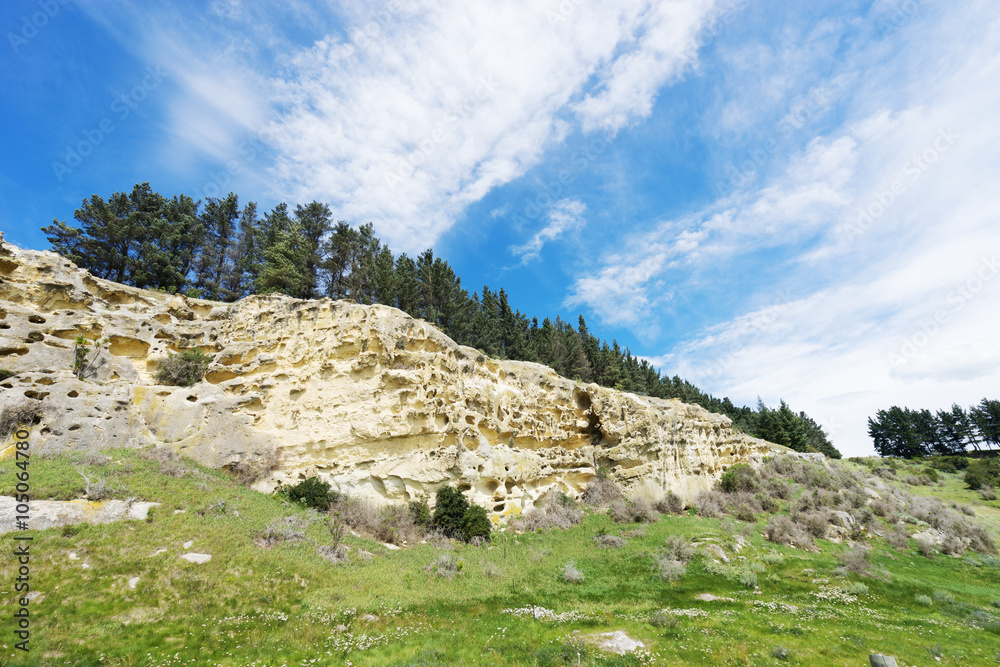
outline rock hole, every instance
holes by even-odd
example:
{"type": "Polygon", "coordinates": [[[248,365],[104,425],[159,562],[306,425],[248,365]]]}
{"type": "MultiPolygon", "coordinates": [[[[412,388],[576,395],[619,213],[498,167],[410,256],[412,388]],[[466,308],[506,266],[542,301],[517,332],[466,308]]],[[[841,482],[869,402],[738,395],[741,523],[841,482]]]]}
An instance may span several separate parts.
{"type": "Polygon", "coordinates": [[[504,511],[505,507],[505,504],[501,503],[494,506],[493,511],[496,512],[500,512],[504,511]]]}
{"type": "Polygon", "coordinates": [[[82,427],[78,424],[74,424],[68,428],[68,431],[75,431],[80,429],[82,427]]]}
{"type": "Polygon", "coordinates": [[[28,321],[35,324],[43,324],[46,322],[45,318],[38,315],[32,315],[28,317],[28,321]]]}
{"type": "Polygon", "coordinates": [[[26,341],[30,343],[39,342],[44,339],[44,335],[39,332],[32,332],[27,335],[26,341]]]}
{"type": "Polygon", "coordinates": [[[475,420],[474,416],[470,415],[467,415],[465,419],[466,419],[467,424],[471,425],[475,425],[475,420]]]}
{"type": "Polygon", "coordinates": [[[194,402],[198,401],[197,396],[191,395],[192,396],[188,396],[187,399],[190,402],[194,402]]]}
{"type": "Polygon", "coordinates": [[[5,323],[1,323],[3,324],[0,324],[0,329],[9,329],[10,327],[10,325],[5,323]]]}
{"type": "Polygon", "coordinates": [[[67,396],[71,398],[75,398],[79,396],[79,394],[77,391],[73,390],[73,391],[68,392],[67,396]]]}
{"type": "Polygon", "coordinates": [[[583,411],[590,411],[592,404],[592,400],[589,394],[578,389],[575,393],[577,408],[583,411]]]}
{"type": "Polygon", "coordinates": [[[157,396],[162,397],[170,396],[172,392],[168,391],[161,391],[157,393],[157,396]]]}

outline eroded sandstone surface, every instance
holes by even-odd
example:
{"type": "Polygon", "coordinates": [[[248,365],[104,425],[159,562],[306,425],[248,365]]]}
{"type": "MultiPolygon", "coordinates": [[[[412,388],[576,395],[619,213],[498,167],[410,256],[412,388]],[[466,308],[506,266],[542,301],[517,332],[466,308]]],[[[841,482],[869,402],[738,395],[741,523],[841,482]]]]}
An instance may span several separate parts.
{"type": "Polygon", "coordinates": [[[150,445],[170,448],[210,466],[224,467],[278,453],[281,465],[256,485],[262,490],[317,474],[342,491],[390,501],[429,496],[443,483],[457,484],[498,518],[521,513],[551,489],[578,496],[602,466],[625,488],[660,496],[670,489],[686,498],[710,486],[730,463],[761,458],[768,444],[732,429],[730,419],[678,401],[650,398],[574,382],[539,364],[489,359],[475,349],[458,345],[431,325],[390,307],[329,300],[300,300],[278,295],[254,296],[229,304],[168,295],[99,280],[56,254],[19,249],[7,243],[0,253],[0,366],[18,374],[0,383],[0,407],[30,402],[40,408],[40,422],[31,430],[35,453],[150,445]],[[153,376],[166,355],[195,347],[215,357],[205,380],[189,388],[157,385],[153,376]],[[90,350],[83,379],[73,374],[74,337],[104,341],[90,350]]]}

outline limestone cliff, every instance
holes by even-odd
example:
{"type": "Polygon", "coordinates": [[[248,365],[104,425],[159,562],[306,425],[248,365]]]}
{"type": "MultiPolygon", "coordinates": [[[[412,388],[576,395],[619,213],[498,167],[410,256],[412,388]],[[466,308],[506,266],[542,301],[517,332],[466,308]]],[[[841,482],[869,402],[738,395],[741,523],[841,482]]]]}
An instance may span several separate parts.
{"type": "Polygon", "coordinates": [[[317,473],[341,490],[388,500],[403,500],[430,494],[443,483],[457,483],[498,517],[520,513],[552,488],[577,496],[603,465],[623,487],[661,495],[669,489],[686,498],[711,485],[726,466],[767,453],[767,444],[731,429],[730,419],[675,400],[660,400],[569,381],[541,364],[496,360],[456,343],[429,324],[390,307],[329,300],[301,300],[275,295],[250,297],[229,305],[142,290],[97,279],[56,254],[18,249],[7,244],[0,255],[0,366],[18,374],[0,383],[0,406],[30,401],[41,408],[41,421],[33,430],[37,451],[151,445],[172,448],[210,466],[223,467],[277,451],[281,466],[257,485],[264,490],[317,473]],[[155,384],[157,365],[170,353],[195,347],[215,356],[205,380],[188,389],[155,384]],[[73,371],[75,336],[105,341],[88,353],[86,376],[78,380],[73,371]]]}

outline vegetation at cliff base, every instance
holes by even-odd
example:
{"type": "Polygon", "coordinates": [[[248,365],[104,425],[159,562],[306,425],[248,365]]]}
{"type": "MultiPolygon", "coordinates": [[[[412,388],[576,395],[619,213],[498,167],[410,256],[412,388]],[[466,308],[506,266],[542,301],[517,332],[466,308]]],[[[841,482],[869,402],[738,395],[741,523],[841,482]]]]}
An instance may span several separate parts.
{"type": "MultiPolygon", "coordinates": [[[[522,530],[494,530],[490,542],[478,546],[432,534],[393,549],[392,534],[344,530],[331,516],[369,521],[373,531],[413,516],[405,503],[386,513],[339,495],[326,513],[239,485],[229,473],[205,468],[162,448],[67,454],[31,459],[34,500],[83,498],[86,476],[92,486],[103,481],[111,499],[158,501],[147,519],[30,531],[32,557],[32,652],[15,656],[11,637],[0,638],[4,664],[155,667],[184,664],[240,666],[333,664],[372,665],[484,664],[495,665],[860,665],[874,652],[895,656],[900,665],[995,664],[1000,660],[1000,561],[995,552],[969,549],[959,523],[982,527],[995,542],[1000,522],[1000,504],[965,486],[963,469],[939,471],[927,461],[863,459],[824,464],[777,457],[757,471],[738,468],[736,486],[714,489],[679,515],[665,505],[647,519],[639,496],[616,497],[607,478],[588,506],[552,494],[524,515],[522,530]],[[596,637],[619,630],[645,646],[634,653],[620,657],[598,649],[596,637]],[[741,511],[766,497],[776,504],[751,516],[741,511]],[[633,503],[640,514],[611,512],[616,502],[633,503]],[[937,470],[938,482],[912,483],[929,469],[937,470]],[[959,541],[928,542],[936,531],[959,537],[959,541]],[[211,555],[209,562],[189,562],[190,554],[211,555]],[[847,528],[838,511],[856,520],[847,528]],[[864,490],[879,488],[878,499],[864,490]]],[[[14,561],[0,561],[0,575],[13,579],[14,561]]],[[[0,474],[10,479],[15,461],[0,461],[0,474]]]]}
{"type": "Polygon", "coordinates": [[[544,363],[567,378],[659,398],[676,398],[728,416],[746,433],[800,451],[820,452],[838,459],[840,455],[817,422],[781,401],[778,408],[737,406],[730,399],[713,397],[682,378],[664,374],[614,341],[608,342],[590,332],[582,314],[575,325],[560,318],[530,317],[511,306],[505,290],[485,287],[470,294],[450,265],[428,249],[415,258],[395,254],[377,237],[371,224],[355,228],[345,221],[335,221],[329,207],[316,201],[290,209],[284,202],[261,214],[253,201],[241,205],[236,193],[196,202],[186,195],[162,196],[145,183],[107,198],[94,194],[74,212],[78,227],[56,220],[44,229],[53,250],[99,277],[134,286],[230,302],[254,294],[280,293],[299,298],[326,297],[389,305],[432,323],[460,344],[475,347],[491,357],[544,363]]]}

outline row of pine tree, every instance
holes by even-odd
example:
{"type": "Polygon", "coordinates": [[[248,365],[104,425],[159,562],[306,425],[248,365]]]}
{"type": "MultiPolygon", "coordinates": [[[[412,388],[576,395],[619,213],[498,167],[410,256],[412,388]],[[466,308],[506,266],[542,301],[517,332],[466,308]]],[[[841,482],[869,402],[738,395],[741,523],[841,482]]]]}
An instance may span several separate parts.
{"type": "Polygon", "coordinates": [[[729,416],[745,432],[800,451],[819,451],[835,457],[840,456],[818,424],[804,413],[794,413],[783,401],[777,410],[760,404],[754,409],[710,396],[682,378],[665,376],[613,340],[611,345],[590,333],[582,314],[575,327],[559,318],[531,318],[510,306],[504,289],[469,293],[448,263],[427,250],[415,258],[395,254],[375,236],[371,223],[356,229],[344,221],[334,222],[329,206],[315,202],[291,210],[283,203],[260,215],[253,201],[241,206],[236,193],[198,203],[183,194],[166,199],[142,182],[129,193],[116,193],[106,200],[95,194],[75,211],[76,227],[57,220],[43,229],[53,249],[96,276],[129,285],[214,300],[234,301],[249,295],[277,292],[300,298],[326,297],[390,305],[436,325],[456,342],[477,348],[492,357],[544,363],[568,378],[661,398],[677,398],[729,416]]]}
{"type": "Polygon", "coordinates": [[[971,448],[976,450],[1000,448],[1000,400],[983,399],[979,404],[966,409],[956,404],[949,410],[940,410],[935,413],[927,409],[915,410],[893,406],[887,410],[880,410],[868,422],[870,436],[878,453],[883,456],[892,456],[908,458],[919,456],[961,454],[971,448]]]}

